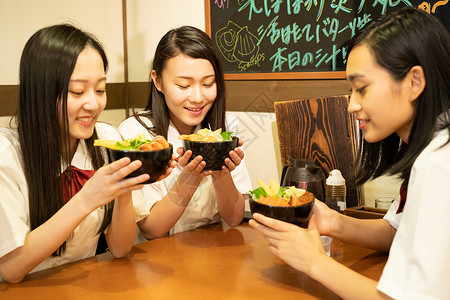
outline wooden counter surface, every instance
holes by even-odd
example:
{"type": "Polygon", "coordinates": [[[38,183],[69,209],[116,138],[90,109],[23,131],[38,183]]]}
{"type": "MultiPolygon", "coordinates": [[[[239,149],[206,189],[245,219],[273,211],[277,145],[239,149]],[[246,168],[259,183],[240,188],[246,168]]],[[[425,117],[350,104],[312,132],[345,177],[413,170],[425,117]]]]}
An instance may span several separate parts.
{"type": "MultiPolygon", "coordinates": [[[[293,299],[339,299],[339,297],[322,285],[290,267],[269,251],[266,243],[261,234],[245,223],[233,229],[219,223],[135,245],[131,254],[127,258],[115,259],[108,253],[77,262],[30,274],[19,284],[0,283],[0,299],[152,299],[293,299]]],[[[331,248],[331,257],[358,272],[378,281],[387,259],[387,254],[359,247],[334,239],[331,248]]]]}

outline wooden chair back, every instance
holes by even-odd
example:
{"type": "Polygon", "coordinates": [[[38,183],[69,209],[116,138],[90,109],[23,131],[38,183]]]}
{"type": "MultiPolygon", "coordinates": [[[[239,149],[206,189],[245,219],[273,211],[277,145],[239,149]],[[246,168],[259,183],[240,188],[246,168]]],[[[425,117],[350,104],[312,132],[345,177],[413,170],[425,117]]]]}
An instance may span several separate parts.
{"type": "Polygon", "coordinates": [[[321,168],[324,178],[324,183],[330,171],[334,169],[339,169],[346,180],[347,192],[347,208],[359,205],[360,192],[355,186],[351,175],[355,168],[354,161],[358,139],[358,132],[355,118],[346,111],[349,101],[349,95],[277,102],[274,105],[279,138],[281,161],[283,166],[290,165],[291,159],[300,158],[310,158],[321,168]]]}

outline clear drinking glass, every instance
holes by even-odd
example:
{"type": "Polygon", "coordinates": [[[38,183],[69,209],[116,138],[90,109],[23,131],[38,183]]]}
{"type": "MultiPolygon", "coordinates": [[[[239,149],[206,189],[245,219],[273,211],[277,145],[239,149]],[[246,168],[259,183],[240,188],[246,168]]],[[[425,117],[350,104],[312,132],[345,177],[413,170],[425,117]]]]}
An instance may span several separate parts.
{"type": "Polygon", "coordinates": [[[390,206],[393,202],[395,197],[383,196],[375,199],[375,207],[377,208],[384,209],[388,210],[390,206]]]}
{"type": "Polygon", "coordinates": [[[331,249],[332,237],[328,236],[321,236],[321,241],[325,251],[328,256],[330,256],[331,252],[331,249]]]}

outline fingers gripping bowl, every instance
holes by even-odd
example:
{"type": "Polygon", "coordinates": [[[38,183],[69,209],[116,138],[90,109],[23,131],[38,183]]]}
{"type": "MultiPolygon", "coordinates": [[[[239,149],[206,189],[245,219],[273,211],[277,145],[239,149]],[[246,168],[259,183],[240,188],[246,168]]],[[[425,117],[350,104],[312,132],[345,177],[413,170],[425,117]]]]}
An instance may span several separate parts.
{"type": "Polygon", "coordinates": [[[132,151],[116,150],[107,148],[108,157],[110,162],[118,160],[124,157],[129,157],[132,161],[136,160],[140,160],[142,163],[141,167],[128,175],[124,178],[129,178],[138,176],[144,174],[150,174],[150,179],[142,183],[144,184],[153,183],[161,176],[165,173],[169,165],[169,162],[172,156],[173,147],[170,143],[169,148],[163,149],[146,151],[142,150],[132,151]]]}
{"type": "Polygon", "coordinates": [[[221,132],[221,128],[215,131],[211,131],[208,129],[201,129],[197,134],[187,135],[182,135],[178,138],[182,139],[184,149],[193,151],[190,161],[200,154],[206,163],[204,170],[206,171],[211,170],[215,171],[222,170],[222,168],[225,164],[224,160],[229,157],[229,152],[237,147],[238,147],[239,137],[231,136],[232,132],[221,132]]]}
{"type": "Polygon", "coordinates": [[[260,187],[254,190],[249,193],[249,202],[251,213],[259,213],[266,216],[297,225],[304,228],[307,228],[315,198],[312,193],[295,187],[284,188],[279,186],[276,182],[272,180],[270,187],[266,184],[259,180],[260,187]]]}
{"type": "Polygon", "coordinates": [[[125,177],[126,178],[135,177],[144,174],[150,174],[150,179],[142,183],[147,184],[155,182],[159,177],[165,174],[169,166],[173,151],[173,145],[168,143],[162,136],[157,136],[151,141],[146,139],[145,137],[140,136],[136,138],[122,141],[98,140],[94,141],[94,146],[104,146],[106,149],[108,158],[111,163],[124,157],[129,157],[131,161],[138,160],[142,162],[142,166],[125,177]]]}

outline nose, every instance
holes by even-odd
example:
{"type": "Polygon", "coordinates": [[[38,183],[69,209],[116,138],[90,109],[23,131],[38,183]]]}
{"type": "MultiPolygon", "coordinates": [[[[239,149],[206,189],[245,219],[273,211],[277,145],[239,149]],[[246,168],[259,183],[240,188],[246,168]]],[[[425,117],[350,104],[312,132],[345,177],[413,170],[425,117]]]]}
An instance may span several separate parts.
{"type": "Polygon", "coordinates": [[[96,111],[100,108],[98,96],[95,92],[96,91],[90,91],[85,94],[85,96],[83,108],[88,111],[96,111]]]}
{"type": "Polygon", "coordinates": [[[202,87],[201,85],[195,85],[192,90],[191,97],[190,96],[190,101],[194,103],[198,103],[202,102],[203,98],[203,94],[202,87]]]}
{"type": "Polygon", "coordinates": [[[361,110],[361,106],[359,102],[357,100],[357,96],[352,93],[351,97],[350,95],[350,100],[348,106],[348,112],[351,113],[355,113],[361,110]]]}

